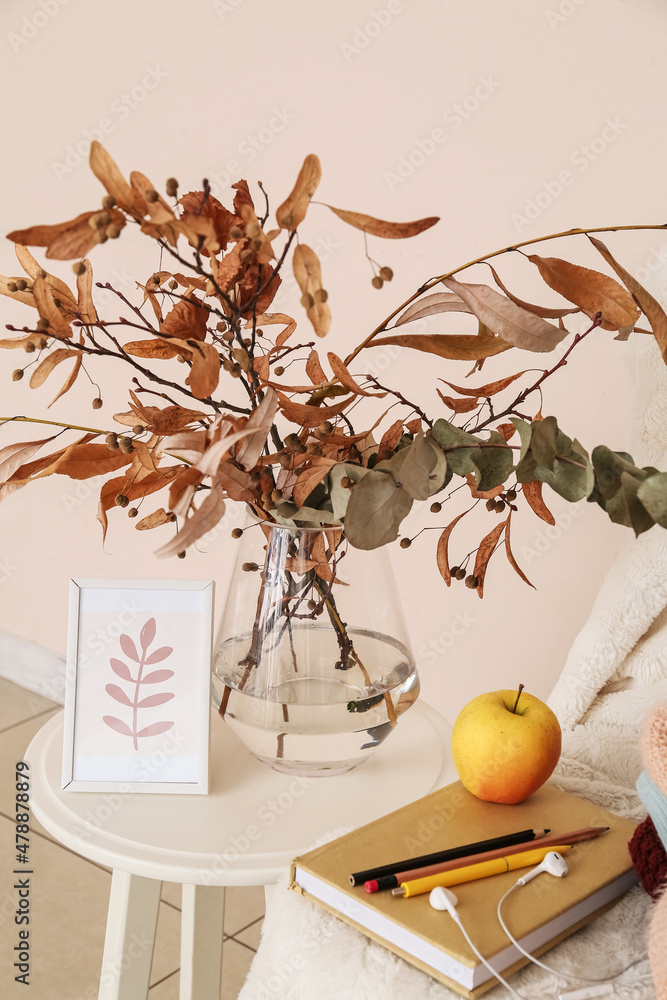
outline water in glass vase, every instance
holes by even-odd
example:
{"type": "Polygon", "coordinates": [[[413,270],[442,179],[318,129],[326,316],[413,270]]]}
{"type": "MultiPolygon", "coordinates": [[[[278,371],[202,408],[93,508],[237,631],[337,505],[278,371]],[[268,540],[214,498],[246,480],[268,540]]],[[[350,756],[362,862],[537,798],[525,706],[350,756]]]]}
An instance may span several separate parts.
{"type": "Polygon", "coordinates": [[[290,636],[286,628],[279,639],[266,639],[257,664],[249,663],[250,635],[229,640],[218,649],[214,670],[214,697],[228,725],[258,759],[275,769],[302,775],[333,775],[351,769],[368,758],[418,696],[419,684],[415,666],[406,648],[392,637],[360,629],[348,630],[356,654],[349,669],[342,669],[337,639],[331,629],[293,625],[290,636]],[[271,669],[261,669],[264,658],[271,660],[271,669]]]}

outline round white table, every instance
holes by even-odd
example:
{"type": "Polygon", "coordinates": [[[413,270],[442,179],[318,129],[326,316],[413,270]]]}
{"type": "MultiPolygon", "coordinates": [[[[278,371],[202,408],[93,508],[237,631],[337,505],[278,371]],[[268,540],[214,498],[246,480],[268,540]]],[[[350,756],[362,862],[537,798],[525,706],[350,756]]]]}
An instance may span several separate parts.
{"type": "Polygon", "coordinates": [[[61,789],[63,713],[56,715],[37,733],[25,754],[31,773],[31,806],[37,819],[60,843],[83,856],[113,869],[99,996],[99,1000],[142,1000],[147,996],[162,881],[183,883],[180,1000],[219,1000],[225,885],[273,885],[290,861],[328,833],[365,824],[456,779],[450,752],[451,727],[436,711],[419,701],[401,720],[396,730],[363,766],[338,776],[318,778],[289,776],[260,765],[215,714],[211,713],[210,788],[208,796],[146,793],[76,792],[61,789]]]}

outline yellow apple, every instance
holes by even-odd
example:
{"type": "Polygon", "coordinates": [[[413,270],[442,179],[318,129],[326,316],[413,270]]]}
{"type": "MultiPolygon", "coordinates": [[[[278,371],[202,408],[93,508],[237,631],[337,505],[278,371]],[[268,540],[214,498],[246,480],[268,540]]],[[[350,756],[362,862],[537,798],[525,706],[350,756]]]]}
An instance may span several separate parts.
{"type": "Polygon", "coordinates": [[[550,776],[559,760],[561,749],[561,729],[557,718],[548,706],[537,698],[525,692],[522,685],[518,690],[503,690],[482,694],[472,700],[462,709],[453,727],[452,740],[453,760],[460,779],[469,792],[486,801],[512,804],[521,802],[539,788],[550,776]]]}

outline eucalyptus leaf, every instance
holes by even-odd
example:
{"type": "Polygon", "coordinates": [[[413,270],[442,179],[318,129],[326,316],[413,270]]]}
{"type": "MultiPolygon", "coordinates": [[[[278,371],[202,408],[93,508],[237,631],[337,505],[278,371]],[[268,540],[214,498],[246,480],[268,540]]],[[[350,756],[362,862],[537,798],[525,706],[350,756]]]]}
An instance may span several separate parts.
{"type": "Polygon", "coordinates": [[[330,498],[333,514],[336,519],[335,523],[341,523],[345,517],[351,493],[349,488],[341,486],[341,480],[346,477],[356,484],[369,470],[363,467],[346,463],[341,463],[332,467],[325,480],[330,498]]]}
{"type": "Polygon", "coordinates": [[[437,420],[433,427],[432,434],[434,439],[445,451],[448,465],[454,474],[464,476],[469,473],[473,473],[477,480],[479,476],[479,470],[476,463],[479,452],[479,440],[446,420],[442,418],[437,420]]]}
{"type": "Polygon", "coordinates": [[[398,485],[389,473],[371,470],[355,486],[351,493],[345,518],[345,533],[350,543],[357,548],[366,550],[376,548],[397,539],[400,525],[411,509],[413,501],[402,487],[398,485]]]}
{"type": "Polygon", "coordinates": [[[405,453],[400,472],[400,481],[403,488],[413,499],[424,500],[440,490],[444,482],[447,470],[447,459],[442,450],[432,438],[427,438],[421,432],[409,448],[404,449],[405,453]]]}
{"type": "Polygon", "coordinates": [[[550,470],[553,470],[555,458],[561,452],[571,443],[567,438],[567,446],[564,441],[559,441],[559,430],[555,416],[549,416],[542,420],[534,421],[531,426],[532,430],[530,446],[534,457],[539,466],[543,466],[550,470]]]}
{"type": "Polygon", "coordinates": [[[479,472],[477,479],[477,489],[481,491],[490,490],[505,483],[511,472],[514,464],[513,452],[504,439],[497,431],[491,431],[490,435],[486,444],[494,447],[487,447],[481,446],[475,454],[474,460],[479,472]]]}
{"type": "Polygon", "coordinates": [[[554,460],[553,470],[545,469],[538,464],[535,471],[538,479],[548,485],[557,493],[565,499],[573,503],[589,496],[595,485],[595,477],[593,468],[587,453],[578,443],[574,442],[583,454],[570,448],[570,453],[554,460]]]}
{"type": "Polygon", "coordinates": [[[638,498],[656,523],[667,529],[667,472],[656,472],[643,481],[639,487],[637,493],[638,498]]]}
{"type": "Polygon", "coordinates": [[[650,514],[637,496],[641,481],[627,472],[622,472],[620,478],[620,487],[613,496],[606,501],[606,509],[609,516],[614,523],[619,523],[633,528],[637,536],[652,527],[655,522],[650,514]]]}

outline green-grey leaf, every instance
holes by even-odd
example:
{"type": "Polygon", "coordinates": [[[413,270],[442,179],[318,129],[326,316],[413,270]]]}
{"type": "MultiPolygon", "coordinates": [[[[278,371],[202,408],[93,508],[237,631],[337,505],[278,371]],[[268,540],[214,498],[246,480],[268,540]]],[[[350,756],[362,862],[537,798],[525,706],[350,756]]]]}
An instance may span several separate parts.
{"type": "Polygon", "coordinates": [[[521,451],[519,457],[519,461],[517,465],[521,463],[530,448],[532,433],[531,424],[521,418],[511,417],[510,420],[515,427],[519,435],[521,442],[521,451]]]}
{"type": "Polygon", "coordinates": [[[506,482],[512,470],[514,462],[513,452],[504,439],[497,431],[491,431],[487,444],[494,446],[485,448],[483,443],[473,457],[479,472],[477,479],[477,488],[482,491],[489,490],[506,482]]]}
{"type": "Polygon", "coordinates": [[[652,518],[663,528],[667,528],[667,472],[658,472],[650,476],[642,482],[637,491],[637,496],[652,518]]]}
{"type": "Polygon", "coordinates": [[[642,482],[626,471],[620,475],[620,489],[606,501],[606,510],[611,520],[616,523],[620,523],[633,528],[637,536],[653,526],[654,521],[650,514],[638,498],[637,493],[642,482]]]}
{"type": "Polygon", "coordinates": [[[556,492],[571,503],[589,496],[595,485],[595,477],[592,465],[588,456],[583,448],[577,443],[583,454],[573,451],[569,455],[554,459],[553,470],[545,469],[538,465],[535,470],[536,478],[547,484],[556,492]]]}
{"type": "Polygon", "coordinates": [[[344,476],[356,483],[369,471],[363,467],[346,463],[340,463],[332,467],[326,478],[333,513],[339,524],[344,519],[351,494],[349,489],[341,486],[341,481],[344,476]]]}
{"type": "Polygon", "coordinates": [[[441,417],[433,426],[432,435],[436,442],[445,450],[448,465],[452,472],[460,476],[472,473],[479,479],[477,463],[479,440],[441,417]]]}
{"type": "Polygon", "coordinates": [[[444,482],[447,470],[447,459],[442,450],[434,440],[426,437],[420,432],[409,448],[404,449],[405,455],[397,479],[411,498],[418,500],[424,500],[440,490],[444,482]]]}
{"type": "Polygon", "coordinates": [[[564,441],[558,441],[560,434],[555,416],[549,416],[542,420],[534,421],[531,426],[532,431],[530,447],[537,464],[553,471],[556,456],[564,451],[571,443],[567,437],[564,441]]]}
{"type": "Polygon", "coordinates": [[[399,526],[412,507],[413,501],[402,487],[397,484],[391,475],[386,472],[371,470],[357,484],[351,492],[345,519],[345,533],[351,544],[357,548],[368,550],[373,549],[397,539],[399,526]]]}

